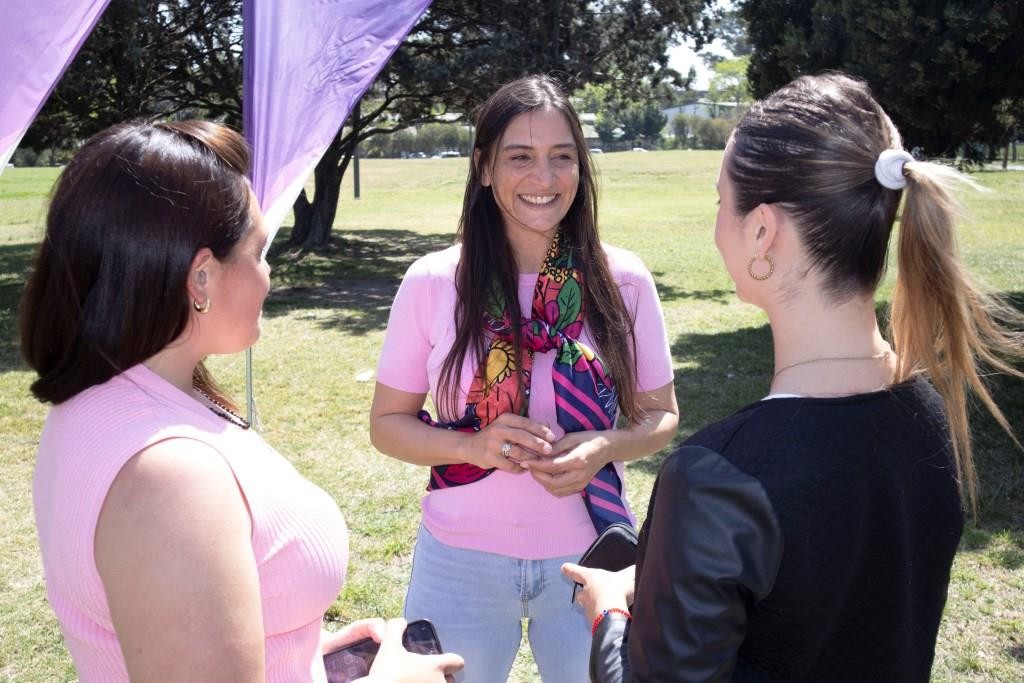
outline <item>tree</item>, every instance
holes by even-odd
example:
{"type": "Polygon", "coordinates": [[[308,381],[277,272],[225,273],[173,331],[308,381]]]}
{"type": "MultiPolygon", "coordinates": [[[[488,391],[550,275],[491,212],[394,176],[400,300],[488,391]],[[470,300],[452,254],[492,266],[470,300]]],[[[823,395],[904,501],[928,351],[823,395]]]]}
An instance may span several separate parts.
{"type": "Polygon", "coordinates": [[[615,94],[608,84],[600,85],[588,83],[576,92],[573,97],[574,105],[578,112],[586,112],[595,113],[606,110],[608,102],[614,98],[615,94]]]}
{"type": "Polygon", "coordinates": [[[23,140],[23,145],[37,150],[49,147],[66,147],[117,122],[134,117],[193,115],[217,118],[240,128],[241,119],[241,51],[242,45],[241,0],[115,0],[111,2],[23,140]]]}
{"type": "Polygon", "coordinates": [[[611,115],[602,111],[597,113],[595,124],[595,130],[602,143],[609,145],[617,140],[619,133],[619,125],[616,119],[611,115]]]}
{"type": "Polygon", "coordinates": [[[648,103],[639,105],[631,105],[624,110],[621,115],[621,123],[623,131],[622,137],[635,145],[639,140],[650,146],[655,146],[660,142],[662,130],[667,122],[667,118],[655,103],[648,103]]]}
{"type": "Polygon", "coordinates": [[[678,113],[673,118],[671,122],[673,133],[677,146],[684,148],[689,148],[693,145],[695,129],[695,121],[698,117],[691,114],[678,113]]]}
{"type": "MultiPolygon", "coordinates": [[[[747,24],[739,8],[733,7],[719,13],[713,21],[712,30],[715,41],[721,43],[734,58],[748,56],[752,54],[753,49],[748,37],[748,31],[747,24]]],[[[708,65],[712,67],[720,60],[715,60],[708,65]]]]}
{"type": "Polygon", "coordinates": [[[906,147],[919,147],[927,154],[953,156],[966,142],[997,143],[1007,128],[1000,121],[1000,103],[1024,101],[1024,43],[1019,39],[1024,31],[1024,5],[1016,0],[938,0],[910,3],[900,0],[745,0],[739,8],[749,27],[753,53],[748,73],[755,96],[762,97],[799,75],[837,69],[865,79],[905,137],[906,147]]]}
{"type": "Polygon", "coordinates": [[[720,118],[695,117],[693,121],[693,128],[695,147],[702,149],[724,149],[735,122],[720,118]]]}
{"type": "MultiPolygon", "coordinates": [[[[610,146],[620,139],[635,145],[640,139],[652,146],[660,144],[661,130],[668,119],[661,112],[664,107],[671,106],[677,95],[669,86],[649,88],[645,98],[625,97],[609,84],[596,86],[588,85],[578,91],[573,99],[578,103],[578,111],[589,111],[597,114],[594,126],[597,135],[605,145],[610,146]]],[[[688,87],[693,79],[689,77],[683,80],[684,87],[688,87]]]]}
{"type": "Polygon", "coordinates": [[[1012,149],[1012,160],[1017,162],[1017,143],[1024,128],[1024,99],[1014,101],[1008,99],[1001,102],[997,108],[998,119],[1003,129],[1003,133],[998,142],[1003,151],[1002,168],[1006,170],[1012,149]]]}
{"type": "MultiPolygon", "coordinates": [[[[315,189],[312,199],[303,192],[295,202],[295,224],[288,244],[308,249],[325,245],[329,239],[342,178],[358,145],[365,140],[430,122],[451,121],[450,111],[464,120],[498,84],[529,73],[550,73],[572,91],[587,83],[608,85],[625,99],[649,100],[660,83],[683,84],[682,77],[667,65],[667,46],[679,37],[690,36],[700,48],[710,29],[710,16],[703,13],[710,0],[486,0],[435,0],[336,136],[314,171],[315,189]]],[[[136,116],[201,115],[239,125],[241,117],[241,0],[113,0],[25,142],[38,147],[74,142],[118,120],[136,116]]]]}
{"type": "Polygon", "coordinates": [[[420,127],[416,132],[414,145],[417,151],[430,155],[445,151],[456,151],[463,152],[467,151],[465,143],[466,133],[464,125],[452,124],[432,123],[420,127]]]}
{"type": "Polygon", "coordinates": [[[363,98],[363,106],[337,135],[314,172],[315,188],[312,200],[303,192],[295,202],[295,223],[287,246],[312,250],[328,244],[337,207],[338,188],[358,143],[377,135],[390,134],[410,126],[438,120],[450,113],[458,113],[463,121],[500,83],[531,73],[550,73],[572,91],[588,83],[609,86],[625,98],[647,99],[660,83],[682,84],[682,77],[667,65],[667,47],[678,35],[692,36],[700,47],[710,27],[710,18],[702,13],[709,0],[607,0],[599,4],[586,0],[435,0],[363,98]]]}
{"type": "Polygon", "coordinates": [[[751,103],[747,74],[750,58],[746,56],[732,59],[723,59],[714,65],[714,75],[709,82],[708,99],[716,104],[723,103],[734,103],[737,109],[751,103]]]}

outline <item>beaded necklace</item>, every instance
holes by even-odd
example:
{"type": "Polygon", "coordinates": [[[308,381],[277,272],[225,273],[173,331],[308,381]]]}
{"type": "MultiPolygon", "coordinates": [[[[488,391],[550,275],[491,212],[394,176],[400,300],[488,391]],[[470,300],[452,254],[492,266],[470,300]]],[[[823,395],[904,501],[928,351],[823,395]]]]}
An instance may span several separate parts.
{"type": "Polygon", "coordinates": [[[193,388],[204,398],[208,401],[207,407],[215,414],[233,424],[244,430],[250,429],[250,423],[244,418],[238,415],[227,406],[222,403],[197,386],[193,385],[193,388]]]}

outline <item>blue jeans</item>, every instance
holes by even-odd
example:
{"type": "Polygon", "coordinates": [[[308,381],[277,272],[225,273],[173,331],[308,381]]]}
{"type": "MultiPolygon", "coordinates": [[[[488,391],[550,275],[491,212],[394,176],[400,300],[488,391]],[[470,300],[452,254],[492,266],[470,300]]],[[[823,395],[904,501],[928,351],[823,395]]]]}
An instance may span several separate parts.
{"type": "Polygon", "coordinates": [[[559,571],[562,562],[579,560],[576,556],[543,560],[528,560],[447,546],[439,541],[421,526],[415,548],[412,573],[404,610],[407,621],[426,617],[433,622],[444,650],[462,655],[466,663],[464,671],[455,677],[457,683],[504,683],[507,679],[522,640],[521,619],[528,618],[528,641],[544,683],[583,683],[589,680],[590,627],[579,605],[571,603],[572,582],[559,571]]]}

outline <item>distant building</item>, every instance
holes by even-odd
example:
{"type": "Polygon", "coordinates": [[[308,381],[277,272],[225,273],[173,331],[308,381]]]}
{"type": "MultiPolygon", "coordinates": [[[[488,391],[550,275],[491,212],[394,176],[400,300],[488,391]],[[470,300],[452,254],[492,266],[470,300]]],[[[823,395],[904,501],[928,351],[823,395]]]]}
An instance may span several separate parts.
{"type": "Polygon", "coordinates": [[[674,137],[673,119],[680,114],[696,116],[703,118],[727,118],[733,116],[737,109],[744,106],[737,102],[721,101],[715,101],[702,97],[694,102],[661,110],[668,120],[662,132],[663,136],[674,137]]]}
{"type": "Polygon", "coordinates": [[[671,121],[678,114],[683,114],[694,115],[709,118],[714,118],[726,116],[741,106],[738,102],[720,101],[716,102],[705,97],[699,99],[695,102],[674,107],[662,110],[663,114],[671,121]]]}
{"type": "Polygon", "coordinates": [[[595,129],[597,114],[590,112],[583,112],[578,114],[584,138],[588,147],[600,147],[602,143],[595,129]]]}

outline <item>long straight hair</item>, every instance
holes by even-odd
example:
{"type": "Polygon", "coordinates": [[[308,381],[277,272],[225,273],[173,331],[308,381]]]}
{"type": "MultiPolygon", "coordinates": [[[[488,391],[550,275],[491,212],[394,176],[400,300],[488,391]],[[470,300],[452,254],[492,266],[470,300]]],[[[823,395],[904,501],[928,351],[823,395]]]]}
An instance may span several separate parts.
{"type": "MultiPolygon", "coordinates": [[[[222,261],[251,227],[250,194],[245,176],[250,161],[247,146],[237,132],[204,120],[160,123],[132,122],[110,127],[88,140],[63,171],[55,187],[47,216],[46,231],[23,295],[19,321],[22,355],[39,376],[30,387],[38,400],[59,404],[153,356],[181,335],[193,313],[186,286],[192,260],[199,249],[208,248],[222,261]]],[[[221,402],[233,407],[201,363],[193,376],[194,384],[221,402]]]]}
{"type": "MultiPolygon", "coordinates": [[[[455,314],[456,339],[442,366],[439,381],[439,406],[458,418],[457,400],[461,370],[468,353],[479,364],[486,354],[486,336],[483,322],[486,303],[494,287],[498,287],[514,313],[518,307],[518,268],[505,232],[501,212],[491,188],[482,185],[483,169],[494,163],[495,152],[510,122],[517,116],[545,108],[559,111],[566,119],[573,136],[579,161],[579,188],[561,226],[563,239],[585,281],[585,321],[616,387],[621,413],[631,421],[639,421],[642,415],[636,400],[636,347],[632,321],[612,276],[597,231],[597,190],[594,174],[577,113],[560,87],[549,77],[536,75],[509,82],[492,95],[478,110],[475,117],[476,133],[457,236],[461,244],[461,255],[456,274],[457,300],[455,314]]],[[[513,314],[515,354],[521,353],[518,331],[522,318],[513,314]]],[[[521,370],[517,368],[517,378],[522,382],[521,370]]]]}
{"type": "Polygon", "coordinates": [[[898,243],[898,271],[891,306],[891,339],[899,358],[896,382],[925,371],[945,402],[953,454],[961,487],[976,512],[977,479],[970,436],[967,396],[974,393],[1015,441],[1011,428],[983,382],[981,368],[985,366],[1010,375],[1024,376],[1010,361],[1024,357],[1024,338],[1019,330],[1024,316],[975,285],[959,257],[955,240],[956,204],[950,187],[955,183],[974,184],[950,168],[917,160],[904,164],[905,190],[888,190],[876,180],[874,166],[882,150],[902,148],[899,133],[864,82],[839,74],[800,77],[754,105],[737,125],[726,169],[736,189],[735,209],[744,215],[762,203],[778,203],[795,221],[802,242],[834,302],[874,293],[884,273],[891,234],[901,196],[905,196],[898,243]]]}

